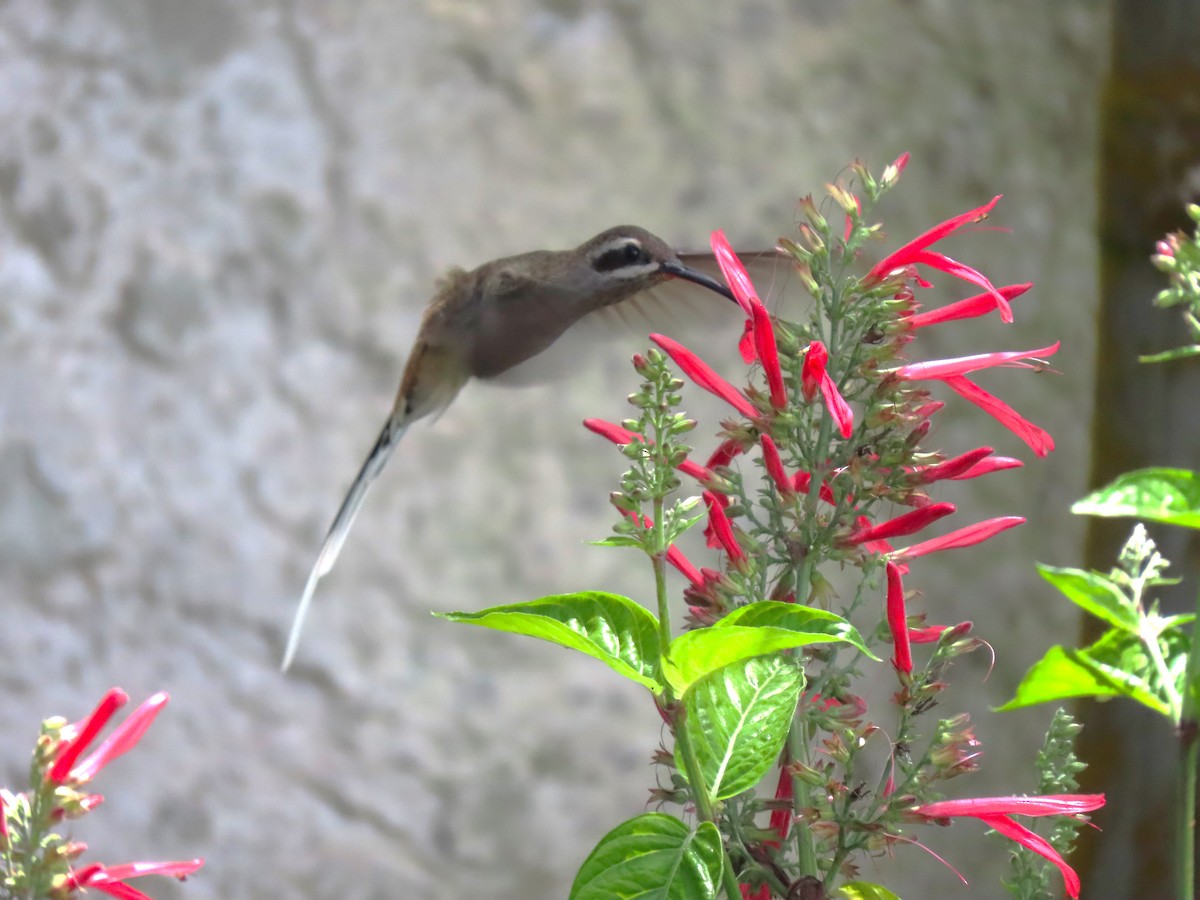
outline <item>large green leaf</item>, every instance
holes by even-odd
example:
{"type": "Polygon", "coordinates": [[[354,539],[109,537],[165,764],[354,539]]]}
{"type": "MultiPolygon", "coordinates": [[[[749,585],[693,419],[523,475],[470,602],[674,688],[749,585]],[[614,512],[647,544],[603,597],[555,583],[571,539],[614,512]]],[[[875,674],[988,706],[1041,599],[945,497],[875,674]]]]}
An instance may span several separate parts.
{"type": "Polygon", "coordinates": [[[1131,632],[1138,631],[1138,614],[1131,601],[1106,577],[1098,573],[1072,568],[1057,568],[1039,564],[1037,568],[1042,577],[1057,588],[1064,596],[1089,613],[1120,629],[1131,632]]]}
{"type": "Polygon", "coordinates": [[[673,816],[657,813],[647,813],[624,822],[605,836],[591,853],[577,874],[568,900],[713,900],[718,894],[724,864],[721,836],[717,828],[710,822],[701,823],[694,829],[673,816]]]}
{"type": "MultiPolygon", "coordinates": [[[[1161,714],[1170,715],[1170,706],[1141,641],[1134,635],[1111,629],[1091,646],[1084,649],[1068,649],[1058,645],[1051,647],[1040,661],[1034,664],[1020,684],[1014,697],[998,709],[1008,710],[1051,701],[1084,696],[1101,698],[1121,696],[1130,698],[1161,714]]],[[[1168,656],[1176,664],[1170,674],[1182,691],[1186,654],[1181,650],[1187,638],[1177,631],[1165,636],[1171,646],[1168,656]]]]}
{"type": "Polygon", "coordinates": [[[682,696],[691,686],[709,674],[741,660],[816,643],[837,642],[849,643],[873,659],[877,658],[866,647],[859,633],[844,619],[832,613],[798,605],[773,601],[762,601],[738,609],[712,626],[680,635],[670,645],[663,675],[678,695],[682,696]]]}
{"type": "Polygon", "coordinates": [[[438,614],[440,618],[539,638],[574,649],[600,660],[620,674],[659,693],[663,688],[657,665],[660,652],[657,618],[630,598],[602,592],[581,592],[573,594],[551,596],[532,601],[493,607],[475,613],[455,612],[438,614]]]}
{"type": "MultiPolygon", "coordinates": [[[[785,741],[805,681],[802,669],[796,661],[781,655],[750,659],[724,668],[704,678],[689,691],[685,705],[687,714],[686,725],[711,800],[716,801],[735,796],[753,788],[766,774],[777,759],[785,741]]],[[[677,770],[685,771],[681,761],[677,770]]]]}
{"type": "Polygon", "coordinates": [[[1183,469],[1163,468],[1148,468],[1123,474],[1111,483],[1075,503],[1071,508],[1073,513],[1111,517],[1126,516],[1193,528],[1200,528],[1200,479],[1195,472],[1183,469]]]}

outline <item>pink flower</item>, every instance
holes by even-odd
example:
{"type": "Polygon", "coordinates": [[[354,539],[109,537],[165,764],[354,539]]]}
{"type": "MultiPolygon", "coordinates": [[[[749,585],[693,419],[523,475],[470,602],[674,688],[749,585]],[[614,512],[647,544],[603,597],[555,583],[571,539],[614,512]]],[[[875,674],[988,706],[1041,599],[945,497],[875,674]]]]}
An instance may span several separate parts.
{"type": "Polygon", "coordinates": [[[926,265],[984,288],[993,299],[995,307],[999,309],[1003,322],[1012,323],[1012,312],[1007,299],[978,271],[944,255],[927,249],[936,242],[965,226],[983,220],[1000,199],[998,194],[988,203],[940,223],[907,243],[878,262],[868,273],[866,282],[883,281],[897,271],[908,268],[916,275],[915,269],[916,265],[926,265]]]}
{"type": "Polygon", "coordinates": [[[802,391],[807,400],[812,400],[819,386],[826,407],[836,423],[843,438],[849,438],[853,432],[853,414],[826,370],[828,359],[828,351],[821,341],[812,341],[805,356],[802,368],[802,391]]]}
{"type": "Polygon", "coordinates": [[[928,505],[908,512],[877,525],[860,527],[846,538],[846,544],[856,544],[883,540],[894,537],[909,535],[921,530],[939,519],[956,511],[956,505],[945,502],[928,505]]]}
{"type": "Polygon", "coordinates": [[[943,801],[917,806],[912,812],[928,819],[948,819],[955,816],[976,817],[993,829],[1053,863],[1062,872],[1068,896],[1078,899],[1081,887],[1078,876],[1057,851],[1043,838],[1010,817],[1015,814],[1035,816],[1056,815],[1076,816],[1101,808],[1105,802],[1104,794],[1070,794],[1027,797],[1010,796],[943,801]]]}
{"type": "Polygon", "coordinates": [[[886,596],[886,618],[893,637],[894,655],[893,662],[898,671],[906,675],[911,673],[913,669],[903,583],[899,569],[895,564],[889,561],[886,566],[887,591],[886,596]]]}
{"type": "Polygon", "coordinates": [[[685,347],[670,338],[660,334],[651,334],[650,338],[664,350],[672,359],[697,385],[723,399],[748,418],[756,418],[759,414],[745,396],[719,375],[701,359],[685,347]]]}
{"type": "Polygon", "coordinates": [[[889,559],[897,562],[910,560],[917,557],[944,550],[970,546],[984,541],[1003,531],[1024,523],[1025,518],[1017,516],[1008,516],[985,520],[938,537],[889,553],[889,559]]]}
{"type": "Polygon", "coordinates": [[[736,564],[742,562],[746,559],[746,555],[737,540],[731,524],[724,511],[724,506],[728,504],[728,499],[711,491],[704,491],[703,496],[709,511],[709,523],[713,533],[730,558],[730,562],[736,564]]]}
{"type": "Polygon", "coordinates": [[[152,900],[147,895],[124,882],[129,879],[151,874],[171,876],[183,880],[203,866],[205,860],[199,858],[191,860],[162,862],[137,862],[113,866],[93,864],[72,872],[68,877],[66,885],[69,892],[83,888],[92,889],[125,900],[152,900]]]}

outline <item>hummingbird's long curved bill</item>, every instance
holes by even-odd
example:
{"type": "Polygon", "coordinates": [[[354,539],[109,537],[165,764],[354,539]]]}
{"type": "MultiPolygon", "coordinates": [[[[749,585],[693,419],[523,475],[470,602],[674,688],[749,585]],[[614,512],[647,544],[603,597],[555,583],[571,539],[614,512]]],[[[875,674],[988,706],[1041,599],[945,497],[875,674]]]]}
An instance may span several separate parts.
{"type": "Polygon", "coordinates": [[[733,302],[738,302],[728,287],[705,273],[689,267],[681,262],[669,262],[662,263],[660,270],[666,274],[692,282],[720,294],[733,302]]]}

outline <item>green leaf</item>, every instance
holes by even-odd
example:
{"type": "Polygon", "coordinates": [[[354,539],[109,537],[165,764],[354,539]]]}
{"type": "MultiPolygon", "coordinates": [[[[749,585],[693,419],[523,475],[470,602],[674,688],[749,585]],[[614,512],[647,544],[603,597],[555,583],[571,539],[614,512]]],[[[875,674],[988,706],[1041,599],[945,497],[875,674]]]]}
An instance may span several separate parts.
{"type": "Polygon", "coordinates": [[[1057,568],[1038,564],[1037,568],[1043,578],[1058,589],[1064,596],[1089,613],[1122,630],[1136,632],[1138,628],[1138,615],[1133,603],[1109,578],[1098,573],[1072,568],[1057,568]]]}
{"type": "MultiPolygon", "coordinates": [[[[687,713],[686,723],[710,799],[716,801],[735,796],[753,788],[765,776],[777,759],[785,741],[805,681],[802,668],[796,661],[780,655],[756,658],[726,667],[704,678],[689,691],[685,704],[687,713]]],[[[681,761],[677,770],[684,772],[681,761]]]]}
{"type": "Polygon", "coordinates": [[[610,832],[600,841],[579,870],[569,896],[569,900],[714,900],[718,894],[724,863],[720,831],[709,821],[693,829],[675,817],[658,813],[647,813],[626,821],[610,832]]]}
{"type": "Polygon", "coordinates": [[[539,638],[582,652],[603,662],[619,674],[659,693],[663,687],[657,664],[660,652],[657,618],[630,598],[602,592],[581,592],[576,594],[557,595],[526,602],[492,607],[475,613],[457,612],[436,614],[441,618],[539,638]]]}
{"type": "Polygon", "coordinates": [[[1123,474],[1110,484],[1090,494],[1070,507],[1073,513],[1111,517],[1126,516],[1193,528],[1200,528],[1200,479],[1195,472],[1183,469],[1163,468],[1149,468],[1123,474]]]}
{"type": "Polygon", "coordinates": [[[759,601],[747,605],[736,610],[717,622],[714,627],[745,626],[774,627],[815,636],[823,635],[827,637],[814,639],[812,643],[835,640],[848,643],[873,660],[878,661],[878,657],[869,650],[858,631],[845,619],[833,613],[799,604],[776,601],[759,601]]]}
{"type": "Polygon", "coordinates": [[[882,900],[902,900],[898,895],[877,884],[864,882],[853,882],[842,885],[832,896],[836,900],[882,900]]]}
{"type": "MultiPolygon", "coordinates": [[[[1004,711],[1056,700],[1086,696],[1102,698],[1123,696],[1134,700],[1163,715],[1170,715],[1170,706],[1154,673],[1143,644],[1136,636],[1112,629],[1087,649],[1069,649],[1055,645],[1029,670],[1012,699],[996,709],[1004,711]]],[[[1172,632],[1167,645],[1175,644],[1168,657],[1174,662],[1179,643],[1188,640],[1180,632],[1172,632]]],[[[1181,686],[1184,665],[1180,662],[1170,674],[1181,686]]]]}
{"type": "Polygon", "coordinates": [[[643,545],[642,539],[623,535],[613,535],[602,539],[588,542],[592,546],[641,548],[643,545]]]}
{"type": "Polygon", "coordinates": [[[815,643],[842,642],[851,644],[873,659],[877,659],[866,647],[859,633],[844,619],[831,613],[802,606],[774,601],[761,601],[737,610],[710,627],[684,633],[671,642],[662,672],[678,696],[683,696],[690,687],[709,674],[741,660],[815,643]]]}

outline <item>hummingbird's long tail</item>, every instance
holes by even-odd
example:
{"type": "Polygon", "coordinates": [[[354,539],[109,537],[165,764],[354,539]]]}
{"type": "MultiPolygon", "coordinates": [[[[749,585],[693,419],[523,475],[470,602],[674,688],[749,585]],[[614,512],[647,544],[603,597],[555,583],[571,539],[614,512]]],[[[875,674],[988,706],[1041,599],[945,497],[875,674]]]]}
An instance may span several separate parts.
{"type": "Polygon", "coordinates": [[[320,579],[332,569],[342,549],[351,527],[365,499],[369,487],[382,470],[395,447],[411,423],[412,417],[399,421],[400,416],[392,415],[385,423],[374,446],[368,455],[342,503],[325,537],[317,559],[306,583],[302,597],[294,618],[281,666],[285,672],[293,661],[308,610],[320,579]]]}

